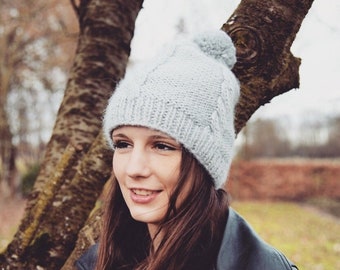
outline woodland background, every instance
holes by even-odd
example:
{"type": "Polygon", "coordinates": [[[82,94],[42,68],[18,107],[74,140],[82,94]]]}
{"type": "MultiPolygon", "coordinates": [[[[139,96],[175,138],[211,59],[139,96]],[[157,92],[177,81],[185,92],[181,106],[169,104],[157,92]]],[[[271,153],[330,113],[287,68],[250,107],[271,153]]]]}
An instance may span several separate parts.
{"type": "MultiPolygon", "coordinates": [[[[79,29],[78,18],[85,19],[86,15],[82,14],[81,4],[85,6],[92,1],[43,1],[1,1],[0,12],[0,73],[1,77],[0,92],[0,153],[0,253],[11,240],[23,215],[25,204],[35,196],[39,196],[38,192],[31,193],[36,178],[41,168],[48,144],[63,97],[65,88],[72,88],[73,81],[83,80],[85,87],[96,88],[113,86],[116,80],[122,75],[122,71],[116,72],[118,77],[110,79],[114,82],[104,85],[110,77],[102,74],[102,68],[89,58],[90,68],[94,69],[105,82],[87,82],[86,71],[78,77],[69,77],[75,64],[75,55],[80,31],[90,31],[90,28],[79,29]]],[[[284,115],[279,117],[269,111],[266,115],[254,115],[238,135],[237,148],[228,183],[228,188],[235,203],[242,201],[260,201],[264,203],[281,201],[297,203],[304,206],[316,206],[325,214],[330,213],[335,224],[339,224],[340,206],[340,113],[335,110],[326,114],[309,113],[291,118],[284,115]]],[[[208,27],[220,28],[235,8],[238,0],[222,6],[230,12],[221,14],[223,20],[217,22],[203,21],[182,16],[176,19],[172,34],[167,33],[161,42],[151,39],[151,43],[161,43],[176,35],[183,35],[193,32],[192,28],[195,24],[195,32],[208,27]]],[[[87,151],[88,143],[76,135],[71,146],[67,146],[63,156],[70,164],[81,157],[82,147],[87,151]]],[[[137,53],[140,48],[132,51],[129,65],[147,56],[150,52],[144,51],[137,53]]],[[[339,255],[340,238],[336,238],[329,244],[334,255],[339,255]]],[[[74,113],[76,117],[84,114],[87,107],[76,110],[65,111],[65,115],[74,113]]],[[[325,25],[336,36],[340,35],[340,26],[325,25]]],[[[197,1],[188,1],[186,5],[192,8],[191,12],[197,8],[197,1]]],[[[159,36],[159,32],[151,29],[143,36],[159,36]]],[[[317,263],[309,269],[331,269],[317,263]]],[[[92,97],[94,102],[105,95],[98,93],[92,97]]],[[[151,2],[145,1],[145,10],[152,7],[151,2]]],[[[35,189],[45,189],[38,186],[44,181],[39,179],[35,189]]],[[[127,55],[113,57],[119,59],[123,57],[127,62],[127,55]]],[[[71,119],[79,128],[83,124],[71,119]]],[[[61,134],[57,134],[58,139],[65,140],[61,134]]],[[[201,5],[212,5],[210,0],[208,4],[202,1],[201,5]]],[[[67,174],[61,172],[62,177],[68,178],[67,174]]],[[[57,205],[61,202],[56,199],[53,203],[57,205]]],[[[105,171],[105,178],[109,177],[109,172],[105,171]]],[[[228,1],[217,1],[217,5],[228,1]]],[[[95,126],[90,122],[85,122],[89,126],[95,126]]],[[[214,10],[208,17],[214,17],[214,10]]],[[[338,91],[339,85],[332,85],[338,91]]],[[[108,70],[112,71],[112,67],[104,67],[108,70]]],[[[89,97],[78,95],[80,99],[89,97]]],[[[96,197],[102,192],[98,189],[96,197]]],[[[137,41],[137,35],[131,46],[137,41]]],[[[328,89],[319,89],[325,93],[328,89]]],[[[320,76],[321,68],[317,66],[320,76]]],[[[128,50],[123,46],[126,55],[128,50]]],[[[74,102],[71,97],[68,102],[74,102]]],[[[96,175],[98,179],[104,176],[96,175]]]]}

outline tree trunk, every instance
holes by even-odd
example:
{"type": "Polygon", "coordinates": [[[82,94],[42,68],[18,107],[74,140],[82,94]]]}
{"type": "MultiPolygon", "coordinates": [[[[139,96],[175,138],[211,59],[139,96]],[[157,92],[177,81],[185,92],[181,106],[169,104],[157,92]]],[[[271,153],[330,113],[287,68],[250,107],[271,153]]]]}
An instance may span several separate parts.
{"type": "Polygon", "coordinates": [[[15,183],[15,147],[12,142],[12,135],[8,121],[8,117],[5,106],[5,101],[6,101],[5,97],[1,95],[0,99],[0,195],[5,196],[10,196],[14,195],[16,187],[15,183]]]}
{"type": "Polygon", "coordinates": [[[85,222],[99,195],[103,185],[111,173],[111,154],[107,150],[100,131],[102,113],[117,81],[123,76],[130,52],[130,43],[133,36],[135,20],[141,6],[141,1],[107,0],[82,0],[76,8],[79,17],[80,33],[76,55],[62,104],[59,110],[52,137],[47,147],[46,154],[38,178],[28,202],[24,217],[14,239],[0,258],[0,265],[5,269],[10,266],[10,269],[59,269],[73,249],[78,232],[85,222]]]}
{"type": "MultiPolygon", "coordinates": [[[[27,208],[25,217],[15,238],[6,251],[0,258],[0,264],[5,270],[10,264],[10,269],[49,269],[59,269],[69,256],[63,270],[72,269],[74,261],[88,246],[96,241],[100,222],[101,210],[91,215],[83,226],[111,172],[110,157],[101,136],[101,116],[108,98],[115,84],[123,75],[130,50],[129,46],[133,33],[135,20],[143,1],[105,0],[82,0],[77,8],[81,30],[75,61],[52,136],[40,174],[27,208]],[[77,233],[82,227],[76,245],[77,233]]],[[[293,57],[289,51],[296,34],[313,1],[289,0],[267,1],[243,0],[233,15],[222,28],[230,34],[237,48],[238,61],[234,70],[240,81],[242,94],[236,113],[235,125],[238,133],[256,109],[276,96],[298,86],[298,75],[299,59],[293,57]]]]}

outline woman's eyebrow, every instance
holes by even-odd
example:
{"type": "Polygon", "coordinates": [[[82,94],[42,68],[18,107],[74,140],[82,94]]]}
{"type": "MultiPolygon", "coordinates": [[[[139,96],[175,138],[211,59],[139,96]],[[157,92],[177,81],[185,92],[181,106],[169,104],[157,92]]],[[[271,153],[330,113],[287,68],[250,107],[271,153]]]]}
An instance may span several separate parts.
{"type": "Polygon", "coordinates": [[[151,135],[150,138],[153,139],[164,139],[169,140],[176,141],[176,140],[169,136],[165,135],[151,135]]]}
{"type": "Polygon", "coordinates": [[[165,140],[165,141],[177,144],[180,146],[182,144],[173,138],[167,135],[153,135],[149,137],[151,138],[149,139],[154,140],[165,140]]]}

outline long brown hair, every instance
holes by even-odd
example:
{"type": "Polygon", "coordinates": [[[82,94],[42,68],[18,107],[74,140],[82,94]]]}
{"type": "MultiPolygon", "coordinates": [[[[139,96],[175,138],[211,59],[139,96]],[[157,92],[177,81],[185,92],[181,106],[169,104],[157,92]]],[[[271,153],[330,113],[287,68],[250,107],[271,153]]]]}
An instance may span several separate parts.
{"type": "Polygon", "coordinates": [[[131,216],[116,180],[114,182],[108,195],[109,199],[103,218],[103,229],[100,239],[96,270],[121,270],[125,269],[148,270],[175,270],[190,269],[201,270],[214,269],[227,218],[228,200],[226,192],[221,189],[216,190],[211,177],[202,165],[185,149],[182,151],[181,170],[178,184],[170,197],[168,211],[158,230],[162,232],[162,240],[155,251],[146,224],[134,220],[131,216]],[[178,207],[176,203],[179,195],[187,179],[192,179],[190,193],[178,207]]]}

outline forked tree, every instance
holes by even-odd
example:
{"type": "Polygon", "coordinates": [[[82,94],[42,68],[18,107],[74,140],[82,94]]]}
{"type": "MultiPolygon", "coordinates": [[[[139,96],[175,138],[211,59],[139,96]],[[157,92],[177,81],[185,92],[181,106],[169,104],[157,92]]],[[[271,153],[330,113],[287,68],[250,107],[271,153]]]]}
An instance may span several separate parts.
{"type": "MultiPolygon", "coordinates": [[[[112,153],[108,150],[101,133],[101,117],[107,101],[118,81],[123,77],[130,52],[130,43],[133,36],[136,18],[143,4],[142,0],[133,1],[117,0],[70,0],[78,17],[80,30],[76,55],[51,138],[48,144],[40,173],[28,201],[24,217],[14,238],[8,247],[0,256],[0,269],[73,269],[73,262],[88,246],[97,240],[100,224],[101,208],[93,211],[96,202],[111,174],[111,165],[112,153]]],[[[254,112],[262,105],[268,102],[274,97],[299,86],[299,71],[300,59],[291,55],[290,48],[303,21],[314,0],[271,0],[265,1],[243,0],[231,16],[221,28],[231,36],[237,49],[237,61],[234,71],[241,84],[241,97],[236,109],[235,124],[238,133],[254,112]]]]}

